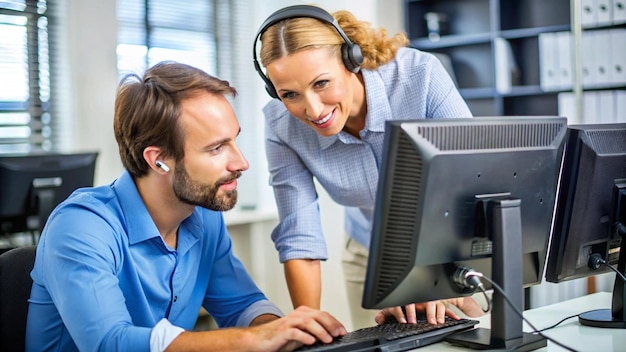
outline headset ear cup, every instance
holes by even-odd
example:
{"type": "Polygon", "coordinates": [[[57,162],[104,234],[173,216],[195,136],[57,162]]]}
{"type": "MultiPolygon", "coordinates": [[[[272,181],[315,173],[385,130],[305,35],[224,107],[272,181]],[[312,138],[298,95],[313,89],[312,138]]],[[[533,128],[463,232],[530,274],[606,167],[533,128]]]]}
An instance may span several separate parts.
{"type": "Polygon", "coordinates": [[[265,87],[265,88],[267,92],[271,97],[275,99],[279,99],[280,100],[276,91],[274,87],[271,83],[267,83],[265,87]]]}
{"type": "Polygon", "coordinates": [[[361,49],[359,45],[355,44],[350,45],[348,44],[343,44],[341,48],[342,55],[342,59],[344,64],[348,70],[355,73],[359,72],[361,66],[363,62],[363,57],[361,49]]]}

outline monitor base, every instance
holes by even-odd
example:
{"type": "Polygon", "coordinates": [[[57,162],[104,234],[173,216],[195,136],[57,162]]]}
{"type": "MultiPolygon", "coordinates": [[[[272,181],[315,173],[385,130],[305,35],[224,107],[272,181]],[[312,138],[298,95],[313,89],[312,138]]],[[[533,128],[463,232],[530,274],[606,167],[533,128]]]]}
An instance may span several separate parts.
{"type": "Polygon", "coordinates": [[[597,327],[604,328],[615,328],[626,329],[626,320],[618,320],[613,318],[612,314],[611,309],[599,309],[586,312],[579,315],[579,320],[580,324],[587,326],[597,327]]]}
{"type": "Polygon", "coordinates": [[[476,329],[468,330],[453,334],[444,338],[444,340],[454,345],[460,346],[477,350],[506,351],[532,351],[547,346],[547,341],[543,336],[527,333],[523,333],[522,337],[520,338],[508,340],[501,344],[495,343],[491,341],[491,329],[477,328],[476,329]]]}

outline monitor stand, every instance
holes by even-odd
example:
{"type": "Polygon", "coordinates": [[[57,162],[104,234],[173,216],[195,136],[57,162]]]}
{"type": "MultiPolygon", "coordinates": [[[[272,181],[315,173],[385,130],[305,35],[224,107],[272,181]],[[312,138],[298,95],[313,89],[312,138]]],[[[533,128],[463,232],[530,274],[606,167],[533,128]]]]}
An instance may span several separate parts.
{"type": "MultiPolygon", "coordinates": [[[[524,299],[523,278],[522,233],[520,205],[522,200],[508,198],[487,200],[487,224],[491,225],[490,232],[492,236],[493,247],[492,252],[492,280],[506,292],[510,302],[519,312],[523,311],[524,299]]],[[[506,301],[502,293],[494,289],[491,319],[491,329],[478,328],[453,334],[444,339],[451,344],[479,350],[494,349],[504,350],[529,351],[547,346],[547,341],[543,336],[522,332],[523,323],[522,319],[506,301]]]]}
{"type": "MultiPolygon", "coordinates": [[[[589,311],[579,315],[579,322],[583,325],[604,328],[617,328],[626,329],[626,322],[624,312],[624,305],[626,301],[626,284],[619,275],[616,275],[615,280],[612,297],[612,304],[610,309],[601,309],[589,311]]],[[[626,229],[625,225],[626,223],[626,179],[616,182],[614,190],[614,201],[615,231],[621,237],[620,248],[617,271],[623,275],[626,275],[626,253],[624,253],[626,229]]]]}

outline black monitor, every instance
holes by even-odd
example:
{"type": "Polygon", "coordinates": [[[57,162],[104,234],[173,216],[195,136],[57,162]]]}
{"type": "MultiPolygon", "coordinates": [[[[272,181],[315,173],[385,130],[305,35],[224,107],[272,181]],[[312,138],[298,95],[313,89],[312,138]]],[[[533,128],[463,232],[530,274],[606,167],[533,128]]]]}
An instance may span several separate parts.
{"type": "MultiPolygon", "coordinates": [[[[557,203],[554,230],[551,242],[546,269],[546,280],[555,283],[599,274],[610,270],[615,264],[619,273],[626,274],[626,254],[621,250],[622,238],[625,234],[624,227],[626,223],[626,124],[570,125],[557,203]],[[608,265],[598,265],[603,262],[608,265]]],[[[624,316],[625,292],[624,281],[616,274],[613,295],[612,308],[584,313],[578,317],[581,324],[593,326],[626,328],[626,321],[624,316]]]]}
{"type": "Polygon", "coordinates": [[[78,188],[93,185],[97,152],[84,152],[80,153],[48,153],[26,154],[0,154],[0,234],[4,235],[25,232],[35,232],[40,233],[51,211],[62,201],[78,188]]]}
{"type": "Polygon", "coordinates": [[[568,121],[559,117],[505,117],[494,117],[387,121],[383,156],[378,187],[363,301],[363,308],[380,308],[471,295],[475,291],[457,283],[459,269],[468,268],[481,272],[504,290],[516,308],[507,305],[501,293],[494,289],[490,329],[473,329],[448,339],[452,343],[478,349],[512,347],[533,349],[547,345],[545,338],[522,332],[522,319],[514,310],[523,311],[524,297],[523,287],[541,283],[552,222],[557,185],[568,121]]]}

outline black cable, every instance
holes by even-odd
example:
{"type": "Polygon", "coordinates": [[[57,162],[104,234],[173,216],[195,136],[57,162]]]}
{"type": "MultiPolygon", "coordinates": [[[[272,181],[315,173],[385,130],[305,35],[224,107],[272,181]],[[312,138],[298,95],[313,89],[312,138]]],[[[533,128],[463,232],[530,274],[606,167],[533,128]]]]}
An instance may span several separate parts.
{"type": "Polygon", "coordinates": [[[556,323],[551,326],[538,330],[538,332],[546,331],[547,330],[552,329],[559,325],[567,320],[578,317],[580,315],[578,314],[574,315],[572,315],[565,318],[556,323]]]}
{"type": "Polygon", "coordinates": [[[492,301],[489,297],[485,288],[484,285],[481,284],[481,285],[477,287],[480,289],[484,296],[487,303],[488,304],[487,309],[484,309],[482,306],[481,308],[485,314],[486,313],[489,312],[492,308],[492,301]]]}
{"type": "Polygon", "coordinates": [[[483,275],[482,273],[474,271],[469,271],[464,275],[478,277],[484,279],[490,283],[496,290],[500,292],[505,300],[517,315],[525,322],[530,326],[534,333],[538,334],[542,337],[569,351],[574,352],[578,351],[557,341],[545,335],[524,317],[522,312],[511,302],[509,298],[504,291],[499,285],[489,278],[483,275]]]}
{"type": "Polygon", "coordinates": [[[594,270],[599,268],[601,264],[606,266],[613,271],[619,276],[623,283],[626,283],[626,277],[620,272],[602,258],[600,254],[596,253],[590,255],[588,263],[589,267],[594,270]]]}

